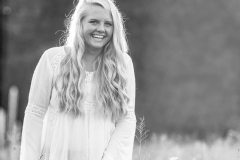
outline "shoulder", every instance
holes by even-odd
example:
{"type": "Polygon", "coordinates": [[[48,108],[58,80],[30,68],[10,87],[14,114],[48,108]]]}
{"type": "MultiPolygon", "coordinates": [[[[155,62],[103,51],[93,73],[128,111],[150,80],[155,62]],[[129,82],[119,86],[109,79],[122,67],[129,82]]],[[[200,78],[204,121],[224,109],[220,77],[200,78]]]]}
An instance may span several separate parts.
{"type": "Polygon", "coordinates": [[[132,63],[132,59],[129,54],[125,53],[123,54],[123,58],[126,64],[132,63]]]}
{"type": "Polygon", "coordinates": [[[57,70],[56,69],[59,65],[64,57],[66,56],[66,52],[65,51],[64,46],[60,46],[62,47],[55,47],[47,49],[43,54],[43,57],[45,57],[44,59],[47,61],[48,65],[51,69],[53,72],[57,70]]]}
{"type": "Polygon", "coordinates": [[[45,57],[46,56],[50,63],[57,59],[59,59],[63,58],[66,54],[64,48],[64,46],[59,46],[61,47],[54,47],[47,49],[44,53],[45,57]]]}
{"type": "Polygon", "coordinates": [[[133,73],[134,75],[134,67],[132,59],[130,55],[126,53],[124,53],[123,56],[124,62],[125,60],[126,69],[128,73],[133,73]]]}

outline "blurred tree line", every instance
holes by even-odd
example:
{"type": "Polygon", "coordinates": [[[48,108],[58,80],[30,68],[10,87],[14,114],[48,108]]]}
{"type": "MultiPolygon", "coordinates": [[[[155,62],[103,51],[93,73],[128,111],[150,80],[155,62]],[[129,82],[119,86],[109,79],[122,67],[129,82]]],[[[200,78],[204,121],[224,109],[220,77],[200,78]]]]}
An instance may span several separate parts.
{"type": "MultiPolygon", "coordinates": [[[[230,129],[240,129],[240,52],[240,1],[236,0],[153,0],[149,1],[139,0],[116,0],[117,4],[125,16],[128,39],[135,68],[137,86],[136,109],[137,117],[145,116],[147,127],[152,132],[184,133],[193,134],[202,137],[209,133],[217,133],[223,135],[230,129]]],[[[65,30],[64,21],[69,12],[73,7],[73,1],[65,0],[60,1],[54,0],[49,1],[45,0],[8,0],[7,4],[11,9],[11,13],[8,17],[7,28],[7,40],[5,65],[3,75],[3,93],[2,99],[3,105],[6,109],[7,103],[8,90],[11,85],[16,85],[20,88],[19,109],[18,119],[23,121],[24,111],[26,106],[31,79],[34,69],[42,53],[47,49],[54,46],[58,46],[61,33],[56,31],[65,30]]]]}

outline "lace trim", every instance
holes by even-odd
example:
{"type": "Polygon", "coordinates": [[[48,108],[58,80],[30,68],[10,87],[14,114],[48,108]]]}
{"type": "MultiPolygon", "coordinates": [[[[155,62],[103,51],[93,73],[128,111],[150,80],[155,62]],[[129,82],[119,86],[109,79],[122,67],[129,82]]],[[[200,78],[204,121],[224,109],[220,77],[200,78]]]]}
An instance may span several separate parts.
{"type": "Polygon", "coordinates": [[[114,123],[117,123],[123,120],[124,121],[125,120],[132,123],[132,122],[135,123],[137,122],[135,112],[133,111],[128,111],[126,116],[122,118],[121,118],[114,123]]]}
{"type": "Polygon", "coordinates": [[[65,54],[64,53],[60,53],[62,54],[58,54],[57,57],[56,55],[50,64],[52,68],[52,72],[55,73],[55,71],[61,60],[64,58],[65,54]]]}
{"type": "Polygon", "coordinates": [[[95,72],[89,72],[85,71],[86,77],[85,78],[85,82],[86,84],[90,84],[91,80],[92,82],[93,73],[95,72]]]}
{"type": "Polygon", "coordinates": [[[88,110],[95,110],[95,103],[87,101],[85,101],[81,103],[83,108],[83,109],[88,110]]]}
{"type": "Polygon", "coordinates": [[[25,112],[33,114],[39,116],[43,118],[47,110],[47,109],[31,104],[28,104],[26,109],[25,112]]]}
{"type": "Polygon", "coordinates": [[[136,121],[136,116],[134,111],[128,111],[127,116],[126,115],[125,119],[131,121],[136,121]]]}

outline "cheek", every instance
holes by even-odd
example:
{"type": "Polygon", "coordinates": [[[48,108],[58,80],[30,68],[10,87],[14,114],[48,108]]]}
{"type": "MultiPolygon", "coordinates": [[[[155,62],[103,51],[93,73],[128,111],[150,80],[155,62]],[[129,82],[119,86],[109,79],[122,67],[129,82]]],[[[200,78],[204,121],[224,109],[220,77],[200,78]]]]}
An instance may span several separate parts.
{"type": "Polygon", "coordinates": [[[112,37],[113,35],[113,28],[109,28],[111,29],[107,29],[109,30],[107,31],[109,36],[112,37]]]}
{"type": "Polygon", "coordinates": [[[88,37],[87,39],[88,35],[84,29],[82,33],[84,40],[88,39],[88,37]]]}
{"type": "Polygon", "coordinates": [[[84,25],[83,28],[84,35],[85,34],[90,34],[91,33],[93,29],[92,26],[88,25],[84,25]]]}
{"type": "Polygon", "coordinates": [[[85,29],[83,31],[85,35],[89,34],[90,32],[88,27],[85,27],[85,29]]]}

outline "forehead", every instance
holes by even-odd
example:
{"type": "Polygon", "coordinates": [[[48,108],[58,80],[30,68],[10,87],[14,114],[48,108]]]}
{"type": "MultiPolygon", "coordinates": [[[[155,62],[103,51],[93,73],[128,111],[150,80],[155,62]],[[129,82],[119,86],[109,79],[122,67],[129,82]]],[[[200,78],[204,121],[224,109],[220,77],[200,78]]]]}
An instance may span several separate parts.
{"type": "Polygon", "coordinates": [[[86,18],[104,19],[105,20],[112,21],[112,17],[110,12],[102,7],[102,6],[95,4],[89,4],[88,6],[87,4],[86,18]]]}

